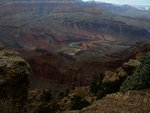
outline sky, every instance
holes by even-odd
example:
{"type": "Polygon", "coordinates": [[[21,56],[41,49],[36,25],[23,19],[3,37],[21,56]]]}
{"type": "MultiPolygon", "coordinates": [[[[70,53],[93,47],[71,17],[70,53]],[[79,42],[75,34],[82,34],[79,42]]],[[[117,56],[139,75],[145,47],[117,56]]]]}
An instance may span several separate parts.
{"type": "MultiPolygon", "coordinates": [[[[108,3],[119,4],[123,5],[124,4],[133,5],[137,5],[150,6],[150,0],[96,0],[94,1],[99,1],[108,3]]],[[[93,1],[91,0],[82,0],[85,1],[93,1]]]]}

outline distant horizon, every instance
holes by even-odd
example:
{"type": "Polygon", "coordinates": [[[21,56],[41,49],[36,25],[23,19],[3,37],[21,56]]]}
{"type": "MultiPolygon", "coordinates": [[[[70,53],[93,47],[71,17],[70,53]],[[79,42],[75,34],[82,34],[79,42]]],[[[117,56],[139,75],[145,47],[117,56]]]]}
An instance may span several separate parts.
{"type": "Polygon", "coordinates": [[[146,7],[150,7],[150,0],[81,0],[85,2],[91,1],[102,2],[114,4],[119,5],[125,5],[138,6],[146,7]]]}

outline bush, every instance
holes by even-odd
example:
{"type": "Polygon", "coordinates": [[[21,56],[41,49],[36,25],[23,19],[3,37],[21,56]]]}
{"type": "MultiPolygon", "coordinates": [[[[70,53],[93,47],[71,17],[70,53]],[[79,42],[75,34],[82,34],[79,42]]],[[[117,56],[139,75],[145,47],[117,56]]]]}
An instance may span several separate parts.
{"type": "Polygon", "coordinates": [[[119,80],[113,81],[111,81],[105,82],[103,85],[102,81],[104,77],[104,75],[102,72],[97,78],[96,75],[93,79],[93,81],[90,86],[90,91],[96,95],[97,95],[97,99],[101,99],[102,98],[108,94],[114,93],[119,91],[120,87],[122,83],[125,79],[127,77],[120,77],[119,80]]]}
{"type": "Polygon", "coordinates": [[[75,96],[71,99],[71,103],[72,107],[71,105],[71,110],[80,110],[85,107],[90,105],[91,104],[87,101],[83,99],[79,96],[77,95],[73,95],[75,96]]]}
{"type": "Polygon", "coordinates": [[[65,97],[65,94],[62,92],[61,92],[58,97],[58,99],[61,99],[65,97]]]}
{"type": "Polygon", "coordinates": [[[150,52],[146,54],[140,59],[141,63],[141,64],[138,68],[135,73],[128,77],[127,78],[123,83],[121,87],[121,90],[125,92],[125,91],[132,90],[137,90],[141,89],[150,88],[150,52]]]}
{"type": "Polygon", "coordinates": [[[51,109],[46,106],[42,106],[38,108],[37,112],[40,113],[51,113],[50,110],[51,109]]]}
{"type": "Polygon", "coordinates": [[[67,97],[69,95],[70,91],[69,89],[66,89],[65,93],[65,97],[67,97]]]}
{"type": "Polygon", "coordinates": [[[105,96],[107,95],[103,92],[105,91],[101,91],[101,92],[97,94],[97,100],[101,99],[105,96]]]}
{"type": "Polygon", "coordinates": [[[95,94],[97,94],[98,91],[103,89],[102,81],[104,77],[104,74],[102,72],[98,77],[96,76],[93,77],[93,80],[90,86],[90,91],[95,94]]]}
{"type": "Polygon", "coordinates": [[[65,93],[63,92],[60,93],[58,97],[58,99],[61,99],[68,96],[70,92],[70,90],[68,89],[66,89],[65,93]]]}
{"type": "Polygon", "coordinates": [[[56,111],[58,111],[60,107],[58,106],[60,105],[57,104],[49,106],[47,105],[43,105],[38,108],[37,113],[56,113],[56,111]]]}
{"type": "Polygon", "coordinates": [[[120,89],[120,87],[123,82],[126,78],[127,77],[119,77],[119,79],[113,82],[111,81],[109,81],[103,84],[103,91],[105,94],[109,94],[118,92],[120,89]]]}
{"type": "Polygon", "coordinates": [[[0,113],[17,113],[21,112],[19,108],[17,106],[15,102],[15,105],[14,105],[12,100],[10,99],[0,99],[0,113]]]}
{"type": "Polygon", "coordinates": [[[52,97],[51,90],[46,90],[48,91],[44,90],[43,91],[43,97],[44,101],[48,101],[47,102],[53,99],[52,97]]]}
{"type": "Polygon", "coordinates": [[[55,104],[55,106],[54,104],[50,110],[50,113],[54,113],[60,109],[60,106],[57,104],[55,104]]]}

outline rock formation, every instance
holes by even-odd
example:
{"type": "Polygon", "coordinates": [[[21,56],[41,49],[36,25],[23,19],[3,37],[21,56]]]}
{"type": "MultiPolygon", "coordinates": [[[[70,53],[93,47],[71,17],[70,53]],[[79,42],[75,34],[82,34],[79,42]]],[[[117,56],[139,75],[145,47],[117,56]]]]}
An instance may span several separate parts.
{"type": "MultiPolygon", "coordinates": [[[[24,105],[27,98],[28,94],[29,83],[31,74],[31,69],[29,65],[20,55],[20,54],[12,50],[7,50],[3,48],[2,44],[0,44],[0,90],[1,88],[0,95],[0,101],[4,99],[8,100],[12,100],[17,105],[18,102],[20,107],[23,103],[24,105]]],[[[1,110],[1,106],[0,108],[1,110]]]]}

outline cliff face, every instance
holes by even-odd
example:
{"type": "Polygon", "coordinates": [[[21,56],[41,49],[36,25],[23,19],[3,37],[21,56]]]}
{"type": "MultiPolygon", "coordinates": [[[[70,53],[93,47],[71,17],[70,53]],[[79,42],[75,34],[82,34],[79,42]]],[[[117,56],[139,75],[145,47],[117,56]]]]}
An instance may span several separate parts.
{"type": "Polygon", "coordinates": [[[90,81],[87,74],[82,73],[82,68],[81,70],[79,66],[79,68],[75,66],[76,67],[72,67],[74,60],[68,56],[52,54],[44,54],[46,55],[35,56],[31,56],[26,58],[27,60],[30,64],[33,72],[33,76],[46,78],[52,80],[59,82],[57,83],[66,84],[70,84],[70,86],[75,87],[73,86],[87,85],[91,82],[90,81]]]}
{"type": "Polygon", "coordinates": [[[92,77],[95,73],[99,73],[104,71],[107,70],[113,70],[122,64],[122,61],[116,61],[102,62],[84,63],[76,62],[72,57],[67,55],[65,56],[62,54],[43,54],[45,55],[33,56],[27,56],[26,58],[29,63],[31,66],[33,72],[33,76],[46,78],[48,79],[57,81],[58,83],[65,84],[70,84],[71,88],[73,88],[76,86],[82,86],[89,85],[92,79],[92,77]]]}
{"type": "Polygon", "coordinates": [[[149,38],[150,34],[147,30],[143,29],[133,26],[128,25],[122,22],[116,21],[107,20],[103,20],[97,21],[99,20],[93,21],[89,21],[85,20],[84,22],[84,20],[82,21],[72,22],[72,20],[68,20],[68,22],[66,21],[64,22],[68,24],[67,25],[72,27],[73,28],[75,27],[79,29],[84,29],[89,30],[94,32],[98,32],[104,35],[110,35],[114,37],[119,40],[127,40],[129,38],[133,41],[132,39],[137,40],[142,40],[140,39],[141,37],[148,38],[149,38]]]}
{"type": "MultiPolygon", "coordinates": [[[[2,44],[0,44],[0,90],[1,88],[0,95],[0,101],[4,99],[5,100],[9,100],[14,101],[17,106],[18,102],[20,107],[25,104],[26,98],[27,100],[29,84],[31,73],[31,69],[28,63],[21,57],[19,53],[12,50],[7,50],[3,48],[2,44]]],[[[3,110],[2,106],[0,104],[0,110],[3,110]]],[[[5,105],[4,107],[6,107],[5,105]]],[[[3,113],[3,111],[1,112],[3,113]]]]}
{"type": "Polygon", "coordinates": [[[108,70],[110,71],[114,71],[124,63],[122,62],[127,62],[128,60],[132,58],[133,59],[138,58],[148,51],[149,49],[149,44],[145,43],[138,43],[134,46],[129,49],[125,50],[125,51],[120,53],[114,54],[109,55],[108,58],[112,58],[106,61],[88,62],[78,62],[71,56],[66,55],[62,54],[52,54],[48,53],[42,54],[44,53],[38,55],[28,54],[24,55],[31,66],[33,71],[33,76],[40,77],[44,77],[44,78],[57,81],[58,83],[65,84],[71,84],[69,85],[73,88],[76,86],[82,86],[89,85],[91,82],[93,76],[99,73],[104,72],[108,70]],[[118,60],[115,59],[118,58],[118,60]]]}

